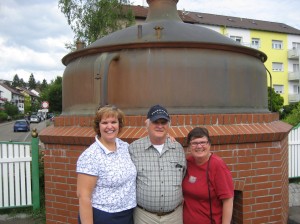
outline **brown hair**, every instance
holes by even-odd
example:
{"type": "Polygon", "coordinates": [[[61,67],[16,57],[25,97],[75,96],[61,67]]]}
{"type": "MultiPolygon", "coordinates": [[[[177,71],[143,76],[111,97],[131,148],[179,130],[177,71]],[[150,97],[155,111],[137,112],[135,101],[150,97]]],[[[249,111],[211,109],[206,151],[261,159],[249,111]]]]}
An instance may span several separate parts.
{"type": "Polygon", "coordinates": [[[120,109],[113,105],[106,105],[104,106],[99,108],[96,112],[94,119],[94,130],[99,137],[101,136],[100,130],[99,128],[99,124],[104,117],[114,117],[118,119],[119,125],[119,132],[120,132],[124,125],[124,119],[125,115],[124,114],[120,109]]]}
{"type": "Polygon", "coordinates": [[[197,127],[193,129],[188,133],[187,140],[187,145],[189,145],[192,140],[196,138],[200,138],[205,137],[208,139],[209,144],[211,144],[211,141],[208,130],[205,128],[197,127]]]}

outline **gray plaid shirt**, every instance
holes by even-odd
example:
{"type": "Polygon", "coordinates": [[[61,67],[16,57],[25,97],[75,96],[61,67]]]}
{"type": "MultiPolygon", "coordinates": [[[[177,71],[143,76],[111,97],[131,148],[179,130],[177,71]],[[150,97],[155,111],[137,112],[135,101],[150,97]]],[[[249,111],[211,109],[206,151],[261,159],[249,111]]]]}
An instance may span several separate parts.
{"type": "Polygon", "coordinates": [[[137,169],[137,201],[138,205],[152,212],[168,212],[174,210],[178,205],[182,203],[182,182],[186,169],[186,162],[184,150],[178,142],[171,142],[169,138],[166,140],[161,154],[153,147],[148,136],[132,142],[129,147],[129,151],[131,158],[137,169]]]}

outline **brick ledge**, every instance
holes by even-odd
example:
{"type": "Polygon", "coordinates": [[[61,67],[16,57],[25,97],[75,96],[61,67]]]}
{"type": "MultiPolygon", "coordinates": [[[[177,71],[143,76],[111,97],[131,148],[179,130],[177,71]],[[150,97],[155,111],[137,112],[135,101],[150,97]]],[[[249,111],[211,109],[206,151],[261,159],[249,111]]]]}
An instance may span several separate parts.
{"type": "MultiPolygon", "coordinates": [[[[173,126],[200,125],[223,125],[246,124],[254,124],[271,123],[279,120],[279,113],[258,113],[256,114],[201,114],[171,115],[171,122],[173,126]]],[[[93,127],[93,120],[94,116],[81,116],[72,115],[68,116],[60,116],[55,118],[54,124],[56,127],[61,126],[68,126],[93,127]]],[[[140,116],[125,116],[125,127],[144,127],[144,121],[146,120],[146,116],[138,115],[140,116]]]]}
{"type": "MultiPolygon", "coordinates": [[[[170,135],[174,136],[184,147],[185,145],[186,137],[189,131],[198,126],[206,127],[209,130],[213,144],[233,144],[240,143],[263,142],[267,142],[280,141],[288,134],[292,127],[292,126],[281,121],[276,121],[271,123],[253,124],[220,125],[195,125],[175,126],[171,126],[170,131],[170,135]]],[[[94,140],[95,133],[92,127],[64,126],[50,126],[49,128],[43,129],[39,135],[42,142],[48,144],[80,145],[90,145],[94,140]]],[[[119,136],[120,138],[129,143],[146,135],[147,133],[145,127],[132,127],[124,127],[119,136]]]]}

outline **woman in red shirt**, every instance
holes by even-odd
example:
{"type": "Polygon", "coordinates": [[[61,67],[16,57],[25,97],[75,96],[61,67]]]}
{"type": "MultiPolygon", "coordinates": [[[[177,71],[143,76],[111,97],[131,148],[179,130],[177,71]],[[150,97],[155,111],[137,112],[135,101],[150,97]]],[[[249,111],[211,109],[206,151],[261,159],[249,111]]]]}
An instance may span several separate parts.
{"type": "Polygon", "coordinates": [[[232,176],[227,166],[221,158],[211,152],[210,153],[211,141],[209,136],[208,129],[197,127],[190,131],[187,137],[188,146],[191,154],[187,159],[187,172],[183,182],[183,191],[184,199],[183,216],[184,224],[230,224],[232,216],[234,191],[232,176]]]}

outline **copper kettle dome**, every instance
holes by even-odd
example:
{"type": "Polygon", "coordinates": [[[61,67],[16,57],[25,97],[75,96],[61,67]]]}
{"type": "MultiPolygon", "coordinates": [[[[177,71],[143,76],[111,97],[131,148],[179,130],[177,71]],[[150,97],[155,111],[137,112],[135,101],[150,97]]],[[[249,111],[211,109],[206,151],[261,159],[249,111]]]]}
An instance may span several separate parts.
{"type": "Polygon", "coordinates": [[[98,105],[115,104],[122,108],[127,114],[144,114],[150,105],[160,103],[167,107],[171,113],[200,113],[267,112],[267,77],[263,63],[268,58],[264,53],[252,48],[246,47],[210,29],[197,25],[184,23],[179,16],[176,8],[177,0],[148,0],[149,8],[147,18],[144,24],[134,26],[115,32],[96,41],[87,47],[68,54],[62,60],[66,67],[63,79],[63,114],[93,114],[98,105]]]}

